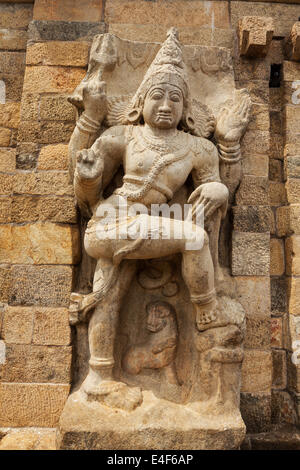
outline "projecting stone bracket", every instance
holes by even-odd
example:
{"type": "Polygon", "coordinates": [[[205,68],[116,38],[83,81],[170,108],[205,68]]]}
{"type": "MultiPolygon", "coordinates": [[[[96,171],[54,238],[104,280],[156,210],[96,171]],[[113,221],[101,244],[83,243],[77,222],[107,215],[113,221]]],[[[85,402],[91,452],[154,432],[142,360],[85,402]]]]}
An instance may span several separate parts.
{"type": "Polygon", "coordinates": [[[274,31],[274,23],[272,17],[246,16],[240,19],[238,29],[240,55],[252,58],[261,58],[266,56],[268,52],[272,39],[274,31]]]}
{"type": "Polygon", "coordinates": [[[294,61],[300,61],[300,21],[294,24],[292,28],[289,36],[286,41],[285,51],[288,59],[294,61]]]}

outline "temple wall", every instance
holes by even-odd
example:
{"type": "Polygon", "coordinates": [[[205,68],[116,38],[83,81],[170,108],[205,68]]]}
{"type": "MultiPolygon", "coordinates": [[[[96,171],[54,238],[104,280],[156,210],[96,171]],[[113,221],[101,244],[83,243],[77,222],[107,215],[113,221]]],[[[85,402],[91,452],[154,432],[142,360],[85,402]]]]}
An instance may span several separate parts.
{"type": "Polygon", "coordinates": [[[229,267],[237,282],[237,295],[247,314],[247,332],[242,376],[241,411],[249,433],[268,432],[273,425],[283,423],[298,424],[300,414],[300,369],[291,360],[293,351],[292,343],[300,338],[300,103],[293,102],[294,82],[300,79],[300,63],[286,60],[284,45],[292,27],[300,18],[300,2],[203,1],[199,0],[37,0],[30,2],[0,2],[0,79],[6,86],[5,103],[0,105],[0,342],[3,353],[0,357],[0,427],[55,427],[68,395],[72,379],[72,342],[67,310],[80,256],[78,217],[73,200],[73,189],[68,180],[67,145],[74,127],[76,113],[66,99],[85,75],[92,38],[95,34],[110,32],[124,39],[161,42],[170,26],[177,26],[182,43],[228,47],[232,54],[237,88],[248,88],[253,102],[252,118],[242,142],[243,176],[232,212],[233,235],[229,267]],[[275,29],[269,52],[265,58],[246,58],[239,55],[237,30],[239,19],[249,15],[273,17],[275,29]],[[270,88],[271,67],[274,63],[281,66],[279,86],[270,88]]]}

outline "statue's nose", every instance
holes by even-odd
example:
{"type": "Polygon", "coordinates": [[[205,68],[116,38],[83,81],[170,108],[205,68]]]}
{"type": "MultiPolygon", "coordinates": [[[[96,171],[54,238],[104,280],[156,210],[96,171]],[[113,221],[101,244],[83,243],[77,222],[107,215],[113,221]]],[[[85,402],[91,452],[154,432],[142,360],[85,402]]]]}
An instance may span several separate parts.
{"type": "Polygon", "coordinates": [[[163,102],[161,104],[159,108],[160,111],[166,112],[170,112],[171,110],[170,103],[168,98],[165,98],[163,102]]]}

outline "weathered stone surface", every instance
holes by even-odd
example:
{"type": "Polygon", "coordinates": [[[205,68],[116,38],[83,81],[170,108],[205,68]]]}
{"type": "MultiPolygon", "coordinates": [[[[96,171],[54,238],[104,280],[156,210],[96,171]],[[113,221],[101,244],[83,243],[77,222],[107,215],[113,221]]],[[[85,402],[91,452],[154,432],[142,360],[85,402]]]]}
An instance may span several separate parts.
{"type": "Polygon", "coordinates": [[[97,22],[98,23],[92,22],[78,21],[74,22],[64,21],[34,20],[29,23],[28,32],[28,36],[31,41],[78,41],[82,40],[87,41],[92,40],[94,36],[105,32],[105,23],[97,22]]]}
{"type": "Polygon", "coordinates": [[[27,37],[27,31],[0,28],[0,49],[9,50],[24,50],[26,49],[27,37]]]}
{"type": "Polygon", "coordinates": [[[284,128],[286,132],[294,133],[295,134],[299,132],[298,121],[299,123],[300,115],[300,108],[299,106],[295,106],[295,104],[290,104],[292,105],[286,105],[284,108],[283,120],[284,128]]]}
{"type": "Polygon", "coordinates": [[[271,181],[269,183],[269,188],[270,204],[273,206],[284,204],[286,203],[287,197],[286,193],[287,193],[286,189],[286,185],[284,183],[271,181]]]}
{"type": "Polygon", "coordinates": [[[243,159],[242,164],[243,170],[243,174],[246,175],[257,176],[262,177],[266,177],[268,176],[269,168],[269,160],[268,155],[246,155],[243,159]]]}
{"type": "Polygon", "coordinates": [[[288,281],[288,287],[290,295],[289,296],[289,309],[290,313],[297,315],[299,315],[300,313],[300,299],[299,295],[300,283],[300,278],[289,278],[288,281]]]}
{"type": "Polygon", "coordinates": [[[262,393],[260,394],[245,393],[241,393],[241,410],[242,416],[247,428],[247,433],[257,432],[261,432],[266,431],[270,428],[271,422],[271,395],[262,393]]]}
{"type": "Polygon", "coordinates": [[[11,194],[13,186],[13,183],[14,175],[10,174],[1,173],[0,176],[0,194],[3,195],[7,195],[11,194]]]}
{"type": "Polygon", "coordinates": [[[245,354],[244,361],[242,367],[242,385],[241,390],[242,392],[253,393],[269,392],[271,388],[272,382],[272,357],[270,351],[252,350],[245,350],[245,354]]]}
{"type": "MultiPolygon", "coordinates": [[[[299,364],[295,364],[292,360],[292,354],[291,352],[287,352],[287,389],[292,392],[297,393],[299,393],[300,387],[300,371],[299,364]]],[[[299,354],[296,356],[299,357],[299,354]]]]}
{"type": "Polygon", "coordinates": [[[271,181],[282,182],[283,180],[283,162],[280,160],[274,159],[270,159],[269,164],[269,177],[271,181]]]}
{"type": "Polygon", "coordinates": [[[0,426],[5,427],[18,427],[31,426],[54,427],[57,425],[62,410],[68,395],[70,386],[58,384],[42,384],[0,383],[0,426]]]}
{"type": "Polygon", "coordinates": [[[276,278],[272,278],[271,281],[271,309],[273,313],[280,312],[285,312],[287,307],[287,299],[286,290],[287,288],[286,279],[276,278]]]}
{"type": "Polygon", "coordinates": [[[260,83],[265,81],[269,81],[269,67],[264,59],[259,59],[253,60],[242,57],[234,58],[234,66],[235,76],[238,81],[257,81],[260,83]]]}
{"type": "Polygon", "coordinates": [[[25,65],[25,54],[22,52],[14,52],[8,51],[10,52],[0,52],[0,73],[15,74],[19,74],[24,73],[25,65]]]}
{"type": "Polygon", "coordinates": [[[296,21],[299,16],[299,6],[295,4],[283,4],[282,2],[278,3],[273,2],[241,1],[231,1],[231,21],[233,27],[237,27],[239,19],[245,16],[251,16],[253,15],[263,17],[272,17],[275,24],[274,35],[283,37],[289,34],[292,24],[296,21]]]}
{"type": "Polygon", "coordinates": [[[244,277],[236,276],[235,279],[237,295],[237,300],[241,303],[245,310],[248,317],[258,316],[262,318],[270,318],[270,282],[269,278],[265,277],[244,277]]]}
{"type": "Polygon", "coordinates": [[[70,396],[64,409],[59,422],[58,449],[87,449],[91,450],[110,449],[126,449],[130,448],[137,449],[176,449],[180,450],[189,449],[236,449],[244,438],[244,429],[241,418],[236,418],[235,423],[224,420],[220,416],[209,418],[209,425],[192,409],[188,410],[174,403],[170,407],[165,405],[165,401],[161,401],[150,392],[145,391],[143,402],[145,406],[141,406],[131,413],[123,413],[118,410],[108,414],[106,407],[100,405],[96,406],[80,397],[77,392],[70,396]],[[111,439],[111,429],[114,429],[114,440],[111,439]],[[140,423],[137,430],[136,422],[140,423]],[[220,425],[223,427],[221,432],[220,425]]]}
{"type": "Polygon", "coordinates": [[[264,155],[268,153],[270,148],[270,135],[268,131],[258,131],[248,130],[245,134],[241,142],[241,147],[243,155],[260,154],[264,155]]]}
{"type": "Polygon", "coordinates": [[[14,307],[8,306],[4,308],[1,336],[6,343],[21,344],[28,344],[32,343],[37,345],[58,346],[66,346],[70,344],[70,328],[68,318],[68,310],[64,308],[34,307],[14,307]]]}
{"type": "Polygon", "coordinates": [[[274,238],[271,238],[270,243],[270,275],[279,276],[283,275],[285,271],[285,266],[284,245],[283,240],[278,239],[274,238]]]}
{"type": "Polygon", "coordinates": [[[275,135],[271,135],[270,138],[270,144],[269,155],[270,159],[276,159],[283,160],[284,156],[284,152],[283,139],[282,135],[277,134],[275,135]]]}
{"type": "Polygon", "coordinates": [[[75,112],[74,108],[67,100],[67,96],[63,95],[56,96],[50,95],[51,96],[43,95],[40,101],[40,118],[44,120],[56,120],[75,121],[75,112]]]}
{"type": "Polygon", "coordinates": [[[73,194],[73,190],[72,186],[69,182],[68,172],[56,172],[52,172],[29,173],[16,173],[14,176],[14,183],[13,188],[15,194],[32,194],[66,196],[73,194]]]}
{"type": "Polygon", "coordinates": [[[39,108],[40,96],[39,94],[31,93],[25,93],[25,91],[22,95],[21,108],[21,119],[22,121],[26,120],[37,121],[39,118],[39,108]]]}
{"type": "Polygon", "coordinates": [[[82,41],[78,42],[74,41],[70,42],[60,41],[52,41],[50,42],[30,44],[27,49],[26,60],[26,65],[54,65],[65,66],[84,67],[88,64],[89,43],[82,41]]]}
{"type": "Polygon", "coordinates": [[[9,300],[11,305],[22,305],[26,306],[30,305],[53,306],[69,306],[69,299],[72,287],[72,268],[67,266],[30,266],[13,266],[11,275],[14,280],[14,283],[10,290],[10,298],[9,300]]]}
{"type": "Polygon", "coordinates": [[[4,128],[0,128],[0,147],[8,147],[10,146],[11,138],[12,133],[10,129],[4,128]]]}
{"type": "Polygon", "coordinates": [[[13,149],[0,149],[0,171],[5,172],[11,172],[15,170],[16,166],[16,151],[13,149]]]}
{"type": "Polygon", "coordinates": [[[11,222],[11,198],[6,197],[4,198],[0,198],[0,223],[7,223],[11,222]]]}
{"type": "Polygon", "coordinates": [[[33,9],[32,5],[20,4],[8,5],[10,4],[6,3],[0,5],[0,28],[19,29],[26,28],[32,17],[32,9],[33,9]]]}
{"type": "MultiPolygon", "coordinates": [[[[222,47],[232,48],[234,39],[234,31],[230,29],[225,29],[213,28],[210,26],[179,26],[178,28],[181,44],[198,44],[210,46],[212,45],[222,47]]],[[[136,24],[110,23],[108,26],[108,32],[124,39],[136,41],[137,39],[142,42],[160,42],[164,40],[170,25],[150,24],[136,24]]]]}
{"type": "Polygon", "coordinates": [[[291,178],[300,178],[300,156],[289,156],[285,158],[285,177],[286,179],[291,178]]]}
{"type": "Polygon", "coordinates": [[[299,80],[300,78],[300,64],[296,62],[288,61],[284,61],[283,64],[283,80],[289,82],[289,81],[293,82],[295,80],[299,80]]]}
{"type": "Polygon", "coordinates": [[[0,301],[4,303],[7,303],[9,299],[11,292],[12,279],[11,270],[11,266],[6,265],[2,265],[1,267],[0,265],[0,301]]]}
{"type": "Polygon", "coordinates": [[[0,107],[0,126],[6,127],[9,128],[18,128],[20,120],[20,103],[16,102],[8,102],[5,104],[1,104],[0,107]]]}
{"type": "Polygon", "coordinates": [[[26,142],[30,141],[35,142],[42,144],[58,143],[67,142],[70,138],[71,135],[74,128],[74,123],[72,122],[38,121],[40,122],[22,121],[19,128],[18,135],[18,140],[21,142],[26,142]]]}
{"type": "Polygon", "coordinates": [[[272,214],[271,210],[269,206],[244,206],[241,205],[233,207],[233,216],[234,214],[233,225],[234,229],[239,232],[269,232],[270,230],[272,214]]]}
{"type": "Polygon", "coordinates": [[[233,232],[232,247],[232,274],[236,276],[241,276],[245,275],[254,276],[261,276],[269,274],[270,262],[269,234],[265,233],[234,232],[233,232]]]}
{"type": "Polygon", "coordinates": [[[22,74],[14,74],[0,73],[0,80],[4,81],[6,89],[6,100],[15,101],[21,101],[23,85],[23,81],[24,75],[22,74]]]}
{"type": "Polygon", "coordinates": [[[300,450],[300,435],[296,427],[290,427],[287,429],[281,429],[274,431],[266,433],[255,434],[251,436],[251,450],[261,451],[262,450],[272,451],[289,450],[300,450]]]}
{"type": "Polygon", "coordinates": [[[71,331],[69,323],[69,315],[67,309],[59,308],[44,308],[38,307],[33,309],[34,317],[34,321],[33,336],[32,340],[33,344],[46,345],[69,345],[71,340],[71,331]]]}
{"type": "Polygon", "coordinates": [[[286,351],[284,350],[279,350],[273,349],[272,352],[272,376],[273,374],[272,383],[272,387],[275,388],[280,389],[284,389],[286,388],[287,380],[286,357],[286,351]]]}
{"type": "Polygon", "coordinates": [[[20,170],[26,170],[35,169],[36,167],[39,150],[39,145],[35,143],[21,142],[17,144],[16,153],[16,168],[20,170]]]}
{"type": "Polygon", "coordinates": [[[269,205],[269,185],[267,177],[259,177],[247,175],[243,178],[239,188],[236,195],[236,200],[237,204],[244,205],[251,205],[255,206],[260,205],[269,205]]]}
{"type": "Polygon", "coordinates": [[[65,346],[45,346],[21,344],[14,344],[8,343],[6,346],[6,363],[0,367],[0,377],[2,382],[39,383],[70,383],[71,357],[71,347],[65,346]]]}
{"type": "Polygon", "coordinates": [[[30,428],[28,429],[13,430],[10,432],[8,432],[0,442],[0,450],[56,450],[56,429],[44,429],[30,428]]]}
{"type": "Polygon", "coordinates": [[[300,236],[295,235],[291,235],[293,236],[287,238],[285,243],[286,257],[286,271],[287,275],[295,276],[299,276],[300,274],[300,236]]]}
{"type": "Polygon", "coordinates": [[[79,232],[77,226],[60,225],[47,222],[39,222],[35,224],[19,225],[4,225],[0,226],[1,241],[0,244],[0,263],[25,264],[75,264],[79,262],[80,258],[80,243],[79,232]]]}
{"type": "Polygon", "coordinates": [[[282,317],[272,317],[271,320],[271,347],[276,348],[282,348],[283,346],[283,321],[282,317]]]}
{"type": "Polygon", "coordinates": [[[55,66],[27,66],[25,71],[24,84],[24,93],[71,93],[83,78],[85,74],[85,70],[80,68],[55,66]]]}
{"type": "Polygon", "coordinates": [[[274,23],[272,17],[244,16],[239,21],[238,28],[239,38],[240,54],[249,57],[261,58],[266,56],[270,47],[274,31],[274,23]]]}
{"type": "MultiPolygon", "coordinates": [[[[289,393],[285,391],[276,390],[272,390],[272,423],[277,424],[287,423],[290,424],[297,424],[297,416],[295,408],[295,404],[293,399],[289,393]]],[[[294,437],[296,433],[292,433],[289,437],[284,448],[287,449],[287,442],[291,443],[293,435],[294,437]]],[[[298,439],[298,448],[300,448],[300,439],[298,439]]],[[[277,437],[277,441],[279,444],[279,436],[274,436],[277,437]]]]}
{"type": "Polygon", "coordinates": [[[109,0],[106,2],[105,15],[105,22],[109,23],[144,24],[149,24],[185,26],[211,26],[213,20],[215,27],[225,29],[230,27],[227,1],[214,1],[207,5],[203,4],[203,2],[198,0],[187,0],[183,3],[177,0],[170,2],[165,2],[161,0],[157,2],[149,2],[136,0],[129,2],[124,2],[121,0],[109,0]]]}
{"type": "Polygon", "coordinates": [[[265,105],[257,104],[253,104],[251,110],[251,118],[248,127],[248,129],[267,131],[269,130],[270,126],[270,119],[269,108],[265,105]]]}
{"type": "Polygon", "coordinates": [[[34,316],[33,309],[26,307],[11,307],[7,306],[4,311],[3,322],[2,327],[1,336],[5,341],[6,343],[23,344],[30,344],[32,339],[33,326],[34,316]]]}
{"type": "Polygon", "coordinates": [[[11,221],[18,223],[22,222],[49,221],[63,223],[76,223],[77,219],[77,215],[73,197],[39,196],[13,196],[11,203],[11,221]]]}
{"type": "Polygon", "coordinates": [[[282,98],[283,92],[281,88],[282,87],[276,88],[272,88],[272,86],[269,90],[269,108],[271,113],[275,112],[277,113],[281,113],[282,105],[282,98]]]}
{"type": "Polygon", "coordinates": [[[300,59],[300,23],[298,22],[293,25],[289,36],[287,40],[286,47],[286,51],[287,55],[290,60],[299,61],[300,59]]]}
{"type": "Polygon", "coordinates": [[[276,222],[278,234],[279,238],[280,237],[294,233],[296,234],[300,234],[300,204],[291,204],[290,206],[286,206],[280,207],[276,210],[276,222]]]}
{"type": "Polygon", "coordinates": [[[270,132],[273,134],[279,134],[279,136],[282,132],[282,116],[280,111],[271,111],[270,114],[270,132]]]}
{"type": "Polygon", "coordinates": [[[92,21],[97,22],[101,20],[102,14],[102,0],[66,0],[62,1],[52,0],[36,0],[33,12],[33,17],[35,20],[78,21],[92,21]]]}
{"type": "Polygon", "coordinates": [[[39,156],[38,163],[38,170],[68,170],[68,146],[63,144],[59,144],[57,145],[49,145],[42,148],[39,156]]]}
{"type": "Polygon", "coordinates": [[[289,178],[286,183],[286,187],[287,201],[292,204],[296,204],[299,203],[300,185],[300,179],[294,178],[289,178]]]}
{"type": "Polygon", "coordinates": [[[270,318],[265,318],[258,315],[246,315],[246,331],[247,331],[244,344],[246,348],[251,349],[269,349],[270,345],[270,318]]]}
{"type": "Polygon", "coordinates": [[[247,88],[250,94],[251,100],[253,104],[268,105],[269,103],[269,97],[271,90],[269,87],[269,82],[266,80],[256,80],[251,81],[247,80],[241,80],[236,82],[237,89],[243,88],[247,88]]]}

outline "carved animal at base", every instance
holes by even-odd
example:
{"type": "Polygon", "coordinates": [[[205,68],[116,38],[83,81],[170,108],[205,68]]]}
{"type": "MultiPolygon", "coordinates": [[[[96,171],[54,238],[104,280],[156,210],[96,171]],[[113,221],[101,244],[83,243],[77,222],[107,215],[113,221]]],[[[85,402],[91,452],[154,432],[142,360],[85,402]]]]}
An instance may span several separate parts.
{"type": "Polygon", "coordinates": [[[171,305],[162,301],[158,301],[149,303],[146,308],[148,316],[147,319],[147,326],[148,338],[144,343],[131,346],[127,351],[123,359],[123,369],[130,374],[137,375],[145,368],[152,369],[159,369],[171,365],[174,361],[176,356],[177,338],[178,334],[175,311],[171,305]]]}

